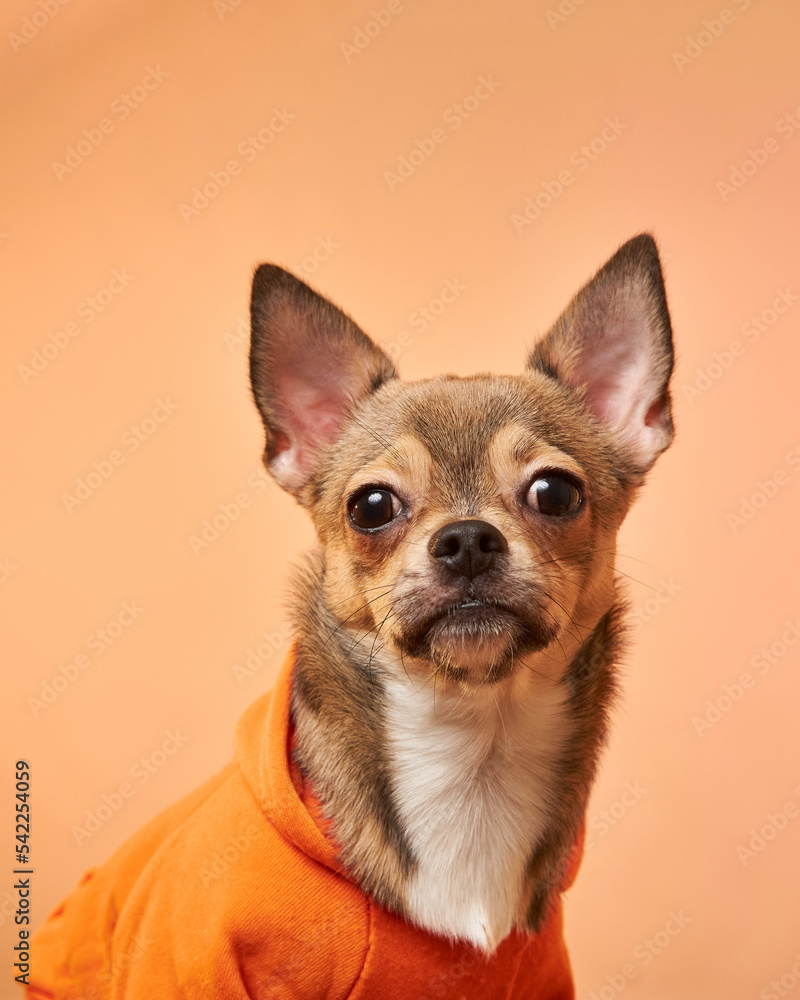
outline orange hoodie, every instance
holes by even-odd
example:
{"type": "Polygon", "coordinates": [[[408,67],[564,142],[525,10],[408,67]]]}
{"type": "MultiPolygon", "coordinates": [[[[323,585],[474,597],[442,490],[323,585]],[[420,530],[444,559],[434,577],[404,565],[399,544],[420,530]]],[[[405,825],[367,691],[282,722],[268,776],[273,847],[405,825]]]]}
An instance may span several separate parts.
{"type": "MultiPolygon", "coordinates": [[[[488,959],[469,945],[440,938],[381,908],[345,876],[310,790],[291,763],[290,695],[293,658],[290,654],[273,690],[251,705],[238,723],[234,743],[235,759],[216,776],[143,827],[101,867],[86,874],[77,888],[51,915],[32,938],[29,1000],[322,1000],[433,1000],[439,998],[570,1000],[575,996],[563,937],[561,901],[540,934],[512,933],[488,959]]],[[[564,887],[575,877],[574,864],[564,887]]]]}

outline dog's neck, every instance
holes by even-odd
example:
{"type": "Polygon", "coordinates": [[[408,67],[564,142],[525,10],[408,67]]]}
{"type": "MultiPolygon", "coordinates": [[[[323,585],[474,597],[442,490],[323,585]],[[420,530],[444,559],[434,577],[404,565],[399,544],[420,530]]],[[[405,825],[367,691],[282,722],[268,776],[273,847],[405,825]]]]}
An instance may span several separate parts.
{"type": "Polygon", "coordinates": [[[293,698],[298,764],[313,786],[340,846],[343,864],[357,883],[378,901],[437,934],[469,941],[489,952],[516,926],[537,931],[546,919],[580,828],[613,693],[613,661],[619,636],[619,610],[615,605],[603,616],[584,643],[567,650],[568,667],[556,680],[532,660],[504,682],[470,690],[434,682],[433,667],[427,683],[411,672],[372,636],[351,636],[326,607],[322,592],[322,566],[315,563],[300,582],[296,615],[299,634],[293,698]]]}
{"type": "Polygon", "coordinates": [[[560,760],[573,728],[565,708],[566,688],[522,666],[515,676],[495,685],[474,689],[418,682],[393,666],[384,673],[386,733],[396,808],[417,865],[404,892],[407,917],[438,933],[463,938],[491,952],[517,924],[524,924],[529,898],[525,876],[532,849],[545,834],[556,797],[560,760]]]}

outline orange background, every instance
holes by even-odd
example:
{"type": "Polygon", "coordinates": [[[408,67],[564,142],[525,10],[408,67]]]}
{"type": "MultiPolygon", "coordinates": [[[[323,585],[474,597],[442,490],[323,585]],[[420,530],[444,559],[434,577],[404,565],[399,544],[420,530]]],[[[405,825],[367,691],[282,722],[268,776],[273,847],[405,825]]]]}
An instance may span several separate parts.
{"type": "Polygon", "coordinates": [[[660,239],[679,356],[675,385],[678,434],[621,534],[619,569],[630,579],[636,641],[625,665],[625,695],[590,808],[590,849],[565,910],[579,996],[669,998],[768,997],[771,980],[800,997],[792,967],[800,950],[800,776],[797,647],[780,643],[798,613],[798,265],[800,134],[797,46],[800,14],[792,0],[720,3],[637,4],[620,0],[507,2],[469,6],[450,0],[393,0],[391,18],[383,1],[282,6],[254,1],[119,5],[73,0],[46,17],[56,0],[15,2],[4,5],[3,295],[3,516],[0,541],[4,684],[2,735],[6,840],[0,907],[0,977],[11,981],[12,764],[23,756],[33,765],[35,921],[127,835],[228,760],[233,725],[246,705],[269,686],[287,646],[282,599],[289,565],[313,540],[304,513],[259,473],[262,432],[248,394],[243,328],[252,266],[266,259],[300,270],[384,345],[397,344],[404,376],[520,370],[525,349],[620,242],[646,228],[660,239]],[[77,843],[74,830],[126,781],[135,791],[99,830],[77,843]],[[189,539],[242,492],[247,503],[216,540],[195,553],[189,539]],[[386,178],[438,127],[446,139],[400,184],[386,178]],[[436,298],[449,278],[465,289],[425,330],[414,314],[436,298]],[[79,505],[64,501],[90,473],[116,451],[118,464],[79,505]],[[126,601],[142,610],[102,651],[96,633],[117,619],[126,601]],[[557,194],[529,226],[512,221],[546,184],[557,194]],[[195,215],[181,209],[216,173],[221,186],[195,215]],[[233,670],[262,642],[260,669],[239,682],[233,670]],[[620,123],[613,141],[596,143],[591,163],[579,150],[600,135],[608,119],[620,123]],[[776,835],[750,857],[739,851],[766,824],[776,835]],[[691,921],[676,935],[659,934],[680,911],[691,921]],[[160,751],[169,731],[187,738],[169,757],[160,751]],[[470,101],[481,77],[494,81],[486,100],[470,101]],[[553,181],[565,169],[573,180],[559,192],[553,181]],[[456,104],[473,110],[453,129],[456,104]],[[147,781],[131,774],[144,757],[147,781]]]}

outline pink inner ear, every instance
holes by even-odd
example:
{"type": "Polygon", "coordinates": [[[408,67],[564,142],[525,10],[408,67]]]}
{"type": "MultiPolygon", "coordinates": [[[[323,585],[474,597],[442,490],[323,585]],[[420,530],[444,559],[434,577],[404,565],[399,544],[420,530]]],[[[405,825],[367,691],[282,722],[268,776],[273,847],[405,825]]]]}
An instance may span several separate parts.
{"type": "Polygon", "coordinates": [[[330,443],[337,436],[350,399],[346,380],[329,376],[324,383],[308,382],[290,374],[278,381],[280,398],[284,400],[283,418],[290,437],[301,446],[318,446],[330,443]]]}
{"type": "Polygon", "coordinates": [[[584,387],[586,404],[596,418],[621,435],[639,462],[647,466],[669,441],[669,424],[666,400],[659,392],[657,355],[653,335],[643,311],[627,296],[613,306],[602,324],[584,332],[580,354],[574,359],[569,381],[584,387]]]}
{"type": "Polygon", "coordinates": [[[647,427],[658,427],[662,428],[666,426],[666,420],[667,398],[663,396],[653,402],[645,415],[644,422],[647,427]]]}
{"type": "Polygon", "coordinates": [[[595,371],[590,382],[586,383],[586,400],[590,409],[598,419],[616,429],[635,421],[643,422],[642,413],[651,401],[646,370],[641,366],[632,366],[609,373],[605,376],[595,371]]]}
{"type": "Polygon", "coordinates": [[[585,387],[587,405],[597,418],[615,429],[630,423],[644,421],[644,413],[652,403],[653,383],[653,348],[652,341],[643,323],[633,320],[621,321],[612,319],[606,329],[596,331],[585,340],[573,376],[574,382],[585,387]]]}
{"type": "Polygon", "coordinates": [[[353,383],[358,380],[358,371],[343,370],[333,352],[318,352],[317,357],[303,356],[297,351],[287,350],[274,370],[275,398],[280,401],[278,415],[284,430],[277,436],[273,452],[274,470],[287,485],[300,485],[313,470],[318,450],[336,439],[358,389],[353,383]]]}

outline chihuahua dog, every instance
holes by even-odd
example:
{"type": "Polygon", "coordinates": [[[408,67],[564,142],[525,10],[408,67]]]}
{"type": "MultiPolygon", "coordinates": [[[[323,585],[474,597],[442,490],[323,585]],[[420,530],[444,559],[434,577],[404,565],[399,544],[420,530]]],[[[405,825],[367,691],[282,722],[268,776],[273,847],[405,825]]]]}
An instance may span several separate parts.
{"type": "Polygon", "coordinates": [[[575,875],[587,802],[606,731],[624,619],[614,571],[616,534],[646,473],[671,440],[672,335],[658,254],[652,238],[643,234],[625,244],[581,291],[530,354],[525,373],[400,382],[390,359],[343,312],[279,266],[262,265],[253,278],[250,368],[253,393],[266,430],[265,464],[275,480],[310,512],[321,544],[299,575],[294,597],[296,642],[273,688],[248,707],[236,731],[233,760],[219,774],[153,819],[101,866],[89,872],[32,938],[18,981],[29,984],[29,1000],[185,1000],[199,996],[224,1000],[420,1000],[434,996],[567,1000],[575,995],[561,929],[560,895],[575,875]]]}
{"type": "Polygon", "coordinates": [[[649,234],[625,243],[580,292],[530,353],[523,375],[444,376],[411,383],[400,382],[391,360],[346,314],[279,266],[261,265],[253,278],[250,369],[254,398],[266,429],[265,465],[276,481],[310,512],[320,548],[300,574],[293,599],[297,641],[291,705],[295,731],[295,761],[316,792],[350,878],[382,905],[434,934],[468,942],[490,955],[513,929],[536,933],[547,919],[581,830],[614,692],[624,618],[614,570],[616,534],[647,471],[673,438],[669,386],[673,362],[672,336],[658,252],[649,234]]]}

